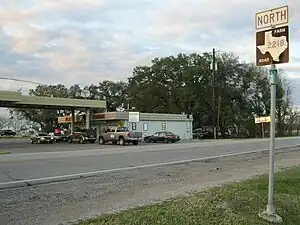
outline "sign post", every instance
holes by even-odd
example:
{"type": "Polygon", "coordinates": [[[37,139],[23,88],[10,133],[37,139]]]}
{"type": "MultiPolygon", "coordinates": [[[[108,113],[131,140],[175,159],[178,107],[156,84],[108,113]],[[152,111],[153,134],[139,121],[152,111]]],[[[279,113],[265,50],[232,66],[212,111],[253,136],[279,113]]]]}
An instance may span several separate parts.
{"type": "Polygon", "coordinates": [[[288,6],[281,7],[257,13],[255,18],[257,30],[265,30],[256,32],[256,66],[264,66],[271,65],[270,73],[271,111],[270,138],[270,146],[269,169],[268,203],[265,211],[259,214],[260,217],[270,222],[282,223],[282,218],[276,214],[274,203],[274,183],[275,161],[275,157],[274,153],[275,147],[275,138],[276,116],[276,97],[277,73],[276,64],[287,63],[289,62],[289,42],[288,11],[288,6]]]}
{"type": "Polygon", "coordinates": [[[271,117],[269,116],[265,117],[259,117],[255,118],[255,123],[257,124],[261,124],[262,138],[264,138],[265,131],[264,130],[264,123],[270,123],[271,121],[271,117]]]}

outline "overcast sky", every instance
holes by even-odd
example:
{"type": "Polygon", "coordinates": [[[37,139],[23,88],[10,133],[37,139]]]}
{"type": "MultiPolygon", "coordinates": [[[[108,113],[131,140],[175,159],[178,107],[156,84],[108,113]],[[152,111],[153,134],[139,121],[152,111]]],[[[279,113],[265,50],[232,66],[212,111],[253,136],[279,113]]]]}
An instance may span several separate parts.
{"type": "MultiPolygon", "coordinates": [[[[288,78],[292,79],[293,85],[299,87],[294,89],[294,97],[295,103],[300,105],[300,0],[274,0],[270,1],[250,0],[87,0],[0,0],[0,76],[5,77],[28,80],[48,84],[61,84],[70,85],[75,83],[83,85],[99,82],[103,80],[123,80],[132,75],[132,70],[136,65],[149,64],[150,60],[155,57],[166,56],[180,52],[199,52],[210,51],[214,48],[224,51],[232,51],[238,55],[244,60],[254,62],[255,56],[255,12],[284,5],[289,5],[290,17],[290,63],[278,67],[284,69],[288,78]]],[[[35,86],[26,83],[6,81],[1,80],[0,89],[5,90],[16,90],[23,86],[25,90],[35,86]]]]}

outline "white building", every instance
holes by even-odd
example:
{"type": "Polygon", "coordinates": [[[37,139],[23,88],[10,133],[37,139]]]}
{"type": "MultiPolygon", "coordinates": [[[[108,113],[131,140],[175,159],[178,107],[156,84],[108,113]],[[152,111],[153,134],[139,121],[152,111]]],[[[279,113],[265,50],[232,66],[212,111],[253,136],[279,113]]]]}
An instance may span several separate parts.
{"type": "Polygon", "coordinates": [[[127,112],[109,112],[105,113],[99,113],[91,115],[91,127],[97,128],[99,134],[101,130],[101,126],[114,125],[121,125],[126,126],[132,131],[138,132],[142,132],[144,136],[152,135],[156,132],[163,131],[168,131],[180,136],[182,140],[183,139],[192,139],[192,127],[193,119],[192,115],[187,118],[187,115],[181,114],[171,114],[149,113],[127,112]]]}

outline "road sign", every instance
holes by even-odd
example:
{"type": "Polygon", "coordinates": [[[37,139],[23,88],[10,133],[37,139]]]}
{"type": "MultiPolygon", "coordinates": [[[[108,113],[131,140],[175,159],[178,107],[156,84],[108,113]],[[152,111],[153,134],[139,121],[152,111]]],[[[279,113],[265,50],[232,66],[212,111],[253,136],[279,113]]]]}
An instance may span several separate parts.
{"type": "Polygon", "coordinates": [[[129,112],[129,122],[139,122],[140,120],[140,113],[138,112],[129,112]]]}
{"type": "Polygon", "coordinates": [[[289,26],[283,26],[285,27],[280,27],[263,31],[257,32],[256,35],[256,66],[264,66],[274,64],[280,64],[289,62],[289,26]]]}
{"type": "Polygon", "coordinates": [[[85,89],[81,91],[81,96],[84,98],[88,98],[90,95],[91,94],[89,90],[85,89]]]}
{"type": "Polygon", "coordinates": [[[256,124],[261,123],[267,123],[271,122],[271,117],[269,116],[265,117],[257,117],[255,118],[255,122],[256,124]]]}
{"type": "Polygon", "coordinates": [[[256,13],[255,21],[257,30],[262,29],[264,29],[274,27],[280,25],[288,24],[288,6],[284,6],[280,7],[265,11],[256,13]]]}

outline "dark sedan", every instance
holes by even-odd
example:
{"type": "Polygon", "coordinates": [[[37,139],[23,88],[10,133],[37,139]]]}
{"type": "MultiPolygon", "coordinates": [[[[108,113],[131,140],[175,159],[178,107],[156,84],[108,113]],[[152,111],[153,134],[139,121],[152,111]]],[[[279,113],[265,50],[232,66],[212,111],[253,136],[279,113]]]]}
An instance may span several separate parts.
{"type": "Polygon", "coordinates": [[[149,136],[147,136],[144,138],[145,142],[149,143],[153,143],[162,142],[167,143],[171,142],[172,143],[178,142],[180,139],[180,137],[179,136],[174,134],[171,132],[157,132],[153,135],[149,136]]]}
{"type": "Polygon", "coordinates": [[[39,132],[31,136],[30,140],[31,144],[37,143],[38,144],[43,144],[48,143],[53,144],[54,142],[54,138],[50,136],[45,132],[39,132]]]}
{"type": "Polygon", "coordinates": [[[15,136],[16,134],[17,133],[11,130],[1,130],[0,132],[1,136],[15,136]]]}
{"type": "Polygon", "coordinates": [[[54,140],[54,142],[68,142],[68,136],[66,135],[64,135],[60,133],[49,133],[49,137],[50,135],[54,140]]]}

